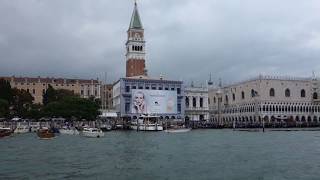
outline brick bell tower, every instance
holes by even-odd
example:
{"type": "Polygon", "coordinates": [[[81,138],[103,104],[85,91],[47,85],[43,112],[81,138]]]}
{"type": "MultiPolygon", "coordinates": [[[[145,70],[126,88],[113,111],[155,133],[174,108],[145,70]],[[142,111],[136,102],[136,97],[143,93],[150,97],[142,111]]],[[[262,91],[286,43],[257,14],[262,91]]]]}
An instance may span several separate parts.
{"type": "Polygon", "coordinates": [[[140,18],[138,11],[137,4],[135,1],[134,6],[134,8],[130,23],[129,28],[127,32],[128,38],[126,44],[126,77],[129,77],[142,75],[146,75],[145,59],[146,55],[145,50],[144,31],[140,18]]]}

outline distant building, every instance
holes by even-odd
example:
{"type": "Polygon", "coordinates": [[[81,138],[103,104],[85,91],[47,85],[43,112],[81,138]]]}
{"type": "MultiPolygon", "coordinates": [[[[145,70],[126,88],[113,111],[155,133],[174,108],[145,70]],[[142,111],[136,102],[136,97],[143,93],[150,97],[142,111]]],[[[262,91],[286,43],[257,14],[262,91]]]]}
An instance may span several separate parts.
{"type": "Polygon", "coordinates": [[[136,2],[134,5],[134,10],[131,19],[128,32],[128,39],[126,43],[127,50],[126,55],[127,60],[126,67],[126,78],[121,78],[113,84],[113,106],[119,117],[127,120],[136,119],[144,115],[150,115],[157,116],[161,119],[177,119],[184,120],[184,89],[182,81],[170,80],[164,79],[163,77],[157,78],[152,78],[147,75],[145,64],[145,56],[146,52],[145,49],[144,32],[138,11],[136,2]]]}
{"type": "Polygon", "coordinates": [[[113,109],[113,105],[112,101],[113,97],[112,98],[113,92],[112,94],[113,86],[112,84],[104,84],[102,85],[101,86],[101,91],[100,89],[101,95],[101,109],[106,110],[108,110],[113,109]]]}
{"type": "Polygon", "coordinates": [[[265,123],[274,124],[281,123],[301,125],[302,124],[310,125],[319,123],[320,119],[320,110],[319,97],[320,81],[315,78],[300,78],[282,77],[260,76],[250,80],[213,88],[209,90],[209,104],[211,115],[211,120],[218,124],[231,125],[235,122],[237,124],[261,124],[263,120],[265,123]]]}
{"type": "Polygon", "coordinates": [[[126,44],[126,77],[130,77],[142,75],[146,75],[146,71],[145,60],[146,56],[145,49],[144,30],[142,25],[137,6],[137,4],[135,1],[133,12],[130,23],[127,33],[128,38],[126,44]]]}
{"type": "Polygon", "coordinates": [[[162,78],[157,79],[144,76],[133,77],[121,78],[114,84],[113,89],[113,104],[114,108],[120,117],[130,120],[139,118],[139,116],[147,114],[159,116],[160,119],[184,119],[184,90],[182,81],[166,80],[162,78]]]}
{"type": "Polygon", "coordinates": [[[46,91],[50,84],[54,89],[63,89],[72,91],[76,94],[80,95],[80,97],[84,98],[88,98],[92,96],[95,98],[100,98],[100,88],[101,84],[98,80],[76,79],[54,78],[46,78],[36,77],[38,78],[30,77],[17,77],[14,76],[10,77],[0,77],[2,79],[4,79],[9,81],[12,88],[23,89],[30,93],[34,98],[34,103],[38,103],[42,104],[43,102],[43,95],[46,91]]]}
{"type": "Polygon", "coordinates": [[[193,86],[185,87],[185,120],[190,122],[190,124],[198,124],[202,122],[206,122],[210,119],[209,115],[208,88],[206,87],[196,87],[192,85],[193,86]]]}

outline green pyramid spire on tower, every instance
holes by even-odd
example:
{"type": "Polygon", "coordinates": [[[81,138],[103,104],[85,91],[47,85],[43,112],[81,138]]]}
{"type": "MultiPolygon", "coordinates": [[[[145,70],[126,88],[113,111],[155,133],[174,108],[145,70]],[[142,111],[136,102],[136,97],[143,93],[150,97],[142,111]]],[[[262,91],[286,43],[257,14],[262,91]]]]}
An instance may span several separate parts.
{"type": "Polygon", "coordinates": [[[138,11],[137,4],[135,0],[134,6],[134,10],[132,15],[130,24],[129,29],[143,29],[142,25],[138,11]]]}

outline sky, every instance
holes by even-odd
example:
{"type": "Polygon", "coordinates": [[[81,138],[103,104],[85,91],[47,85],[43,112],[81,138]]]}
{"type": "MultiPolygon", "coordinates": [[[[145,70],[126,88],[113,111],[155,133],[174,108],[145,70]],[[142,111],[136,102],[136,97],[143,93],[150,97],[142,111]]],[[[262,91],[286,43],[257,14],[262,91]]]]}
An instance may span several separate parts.
{"type": "MultiPolygon", "coordinates": [[[[167,79],[183,80],[187,84],[192,81],[196,84],[202,84],[207,82],[210,73],[214,82],[221,78],[225,83],[240,81],[260,75],[292,76],[311,77],[313,70],[316,75],[320,75],[320,0],[314,0],[209,0],[138,0],[138,7],[143,26],[145,30],[146,49],[147,53],[146,64],[150,76],[155,77],[162,75],[167,79]]],[[[133,9],[134,0],[17,0],[0,0],[0,76],[30,76],[80,78],[107,80],[109,83],[125,76],[125,45],[128,28],[133,9]]]]}

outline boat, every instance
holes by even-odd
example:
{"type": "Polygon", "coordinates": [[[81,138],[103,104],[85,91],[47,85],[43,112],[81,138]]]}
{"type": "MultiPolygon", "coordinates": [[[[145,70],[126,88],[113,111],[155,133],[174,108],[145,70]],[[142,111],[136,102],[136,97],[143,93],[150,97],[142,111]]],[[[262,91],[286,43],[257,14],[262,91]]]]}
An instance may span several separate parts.
{"type": "Polygon", "coordinates": [[[37,134],[40,139],[51,139],[55,137],[55,134],[47,128],[45,127],[43,128],[38,130],[37,134]]]}
{"type": "Polygon", "coordinates": [[[75,135],[79,135],[79,132],[76,128],[67,126],[63,126],[63,127],[59,129],[60,134],[75,135]]]}
{"type": "Polygon", "coordinates": [[[105,132],[106,131],[111,131],[112,130],[112,126],[108,124],[103,124],[100,128],[101,130],[105,132]]]}
{"type": "Polygon", "coordinates": [[[22,133],[26,133],[30,132],[30,128],[27,126],[17,126],[17,127],[14,131],[14,133],[18,134],[22,133]]]}
{"type": "Polygon", "coordinates": [[[90,137],[99,138],[104,136],[105,135],[103,131],[101,129],[95,128],[84,128],[82,132],[82,136],[86,137],[90,137]]]}
{"type": "Polygon", "coordinates": [[[31,132],[38,132],[38,131],[40,128],[40,123],[38,122],[30,122],[29,127],[30,125],[31,132]]]}
{"type": "Polygon", "coordinates": [[[0,138],[4,137],[9,136],[14,132],[9,128],[0,127],[0,138]]]}
{"type": "Polygon", "coordinates": [[[170,129],[166,129],[165,132],[170,133],[180,133],[187,132],[191,131],[191,128],[174,128],[170,129]]]}
{"type": "Polygon", "coordinates": [[[158,117],[156,116],[151,116],[148,115],[144,116],[138,117],[140,118],[136,120],[131,122],[130,128],[134,130],[141,131],[163,131],[163,126],[159,123],[158,122],[158,117]]]}

